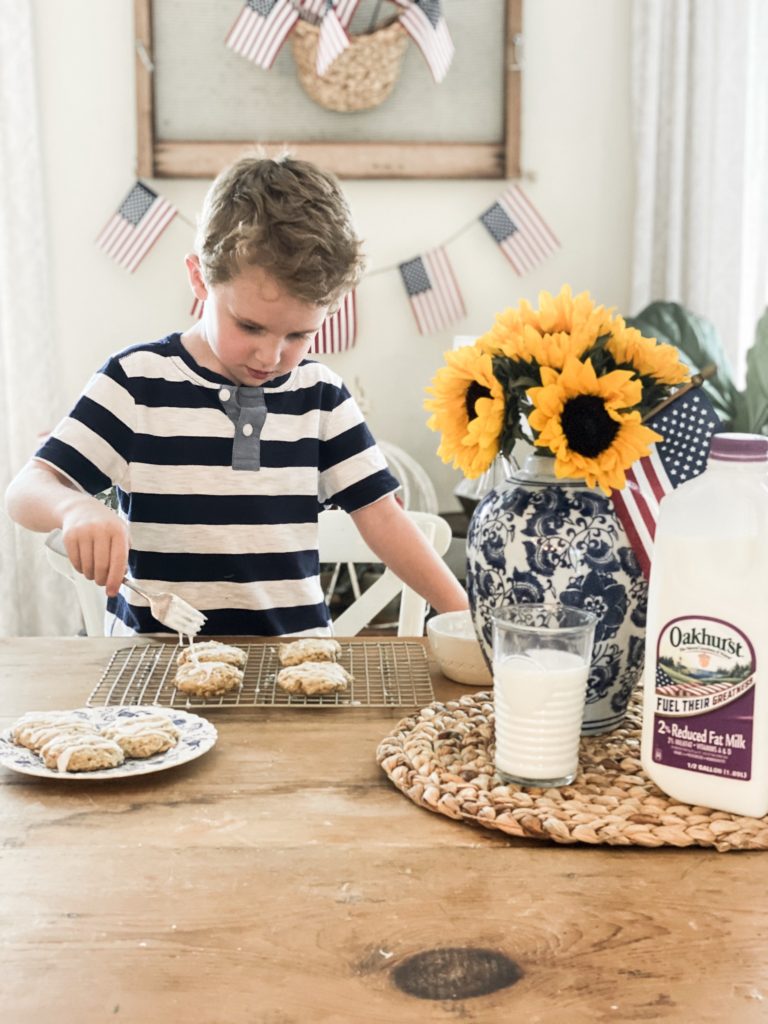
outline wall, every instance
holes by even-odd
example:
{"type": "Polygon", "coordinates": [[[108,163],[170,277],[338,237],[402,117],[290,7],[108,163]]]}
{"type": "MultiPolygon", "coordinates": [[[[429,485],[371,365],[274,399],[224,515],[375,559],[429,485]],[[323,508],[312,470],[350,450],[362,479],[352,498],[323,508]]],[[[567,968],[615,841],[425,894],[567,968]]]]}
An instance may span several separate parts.
{"type": "MultiPolygon", "coordinates": [[[[563,249],[530,274],[518,278],[480,224],[475,224],[448,247],[467,305],[467,318],[437,336],[419,336],[396,271],[364,279],[357,296],[361,330],[355,350],[326,358],[356,393],[363,390],[374,434],[407,450],[431,474],[444,512],[459,507],[452,491],[462,477],[435,457],[438,437],[425,428],[424,391],[454,335],[479,333],[489,328],[496,312],[524,297],[534,302],[540,288],[556,292],[564,281],[627,314],[633,193],[629,115],[630,0],[527,0],[524,10],[525,50],[522,139],[523,186],[560,239],[563,249]]],[[[130,0],[34,0],[48,209],[55,341],[59,357],[60,409],[41,411],[41,431],[66,411],[87,378],[113,350],[187,327],[190,301],[182,261],[192,242],[193,228],[178,217],[133,276],[97,250],[92,241],[135,179],[132,8],[130,0]]],[[[441,243],[492,203],[503,186],[499,181],[347,181],[345,187],[367,246],[371,270],[391,265],[441,243]]],[[[192,222],[206,182],[162,180],[156,186],[192,222]]]]}

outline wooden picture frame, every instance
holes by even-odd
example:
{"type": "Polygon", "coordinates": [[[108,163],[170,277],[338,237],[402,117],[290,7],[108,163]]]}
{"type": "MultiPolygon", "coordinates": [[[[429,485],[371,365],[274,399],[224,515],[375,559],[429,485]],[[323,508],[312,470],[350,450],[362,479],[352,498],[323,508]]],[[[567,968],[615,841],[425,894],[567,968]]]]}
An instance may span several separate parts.
{"type": "MultiPolygon", "coordinates": [[[[258,140],[266,150],[288,147],[296,157],[310,160],[343,178],[381,178],[426,179],[430,178],[507,179],[519,176],[521,67],[519,57],[522,39],[522,0],[503,0],[502,46],[503,66],[499,68],[499,99],[502,106],[503,136],[497,141],[487,142],[439,141],[308,141],[300,139],[258,140]]],[[[253,149],[254,141],[214,141],[190,138],[163,138],[156,129],[155,88],[156,67],[153,52],[153,4],[162,0],[134,0],[135,50],[137,113],[137,173],[142,178],[211,178],[244,152],[253,149]]],[[[361,113],[355,113],[356,125],[364,126],[361,113]]]]}

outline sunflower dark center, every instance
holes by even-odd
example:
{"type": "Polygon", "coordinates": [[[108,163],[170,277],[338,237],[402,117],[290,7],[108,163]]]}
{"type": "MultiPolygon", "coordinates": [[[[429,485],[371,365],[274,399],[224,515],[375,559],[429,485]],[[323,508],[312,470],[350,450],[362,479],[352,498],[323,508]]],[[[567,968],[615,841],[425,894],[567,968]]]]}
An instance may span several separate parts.
{"type": "Polygon", "coordinates": [[[475,381],[472,381],[467,389],[465,397],[465,405],[469,421],[476,418],[477,414],[475,408],[475,404],[478,399],[490,397],[491,393],[489,389],[475,381]]]}
{"type": "Polygon", "coordinates": [[[611,418],[606,409],[603,399],[594,395],[580,395],[567,400],[561,415],[561,427],[571,450],[586,457],[596,457],[610,447],[620,428],[619,424],[611,418]]]}

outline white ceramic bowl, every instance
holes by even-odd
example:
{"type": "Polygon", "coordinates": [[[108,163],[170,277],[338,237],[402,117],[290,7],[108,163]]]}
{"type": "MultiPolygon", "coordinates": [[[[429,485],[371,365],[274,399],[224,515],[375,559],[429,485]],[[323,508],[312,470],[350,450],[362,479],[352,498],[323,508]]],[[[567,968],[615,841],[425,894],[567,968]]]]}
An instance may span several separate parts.
{"type": "Polygon", "coordinates": [[[481,687],[492,685],[492,678],[484,659],[480,645],[476,637],[470,611],[457,611],[437,615],[427,620],[427,633],[432,651],[443,674],[448,678],[459,683],[481,687]]]}

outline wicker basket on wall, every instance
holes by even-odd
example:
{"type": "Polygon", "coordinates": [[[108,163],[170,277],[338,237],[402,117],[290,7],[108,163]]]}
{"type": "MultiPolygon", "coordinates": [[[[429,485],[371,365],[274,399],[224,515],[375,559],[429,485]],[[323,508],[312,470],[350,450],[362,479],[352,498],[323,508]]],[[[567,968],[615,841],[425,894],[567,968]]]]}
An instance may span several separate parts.
{"type": "Polygon", "coordinates": [[[397,80],[409,36],[398,20],[379,26],[373,32],[350,36],[350,44],[332,63],[323,77],[319,77],[315,71],[319,28],[301,19],[296,25],[290,37],[300,83],[311,99],[326,109],[341,112],[361,111],[378,106],[389,96],[397,80]]]}

